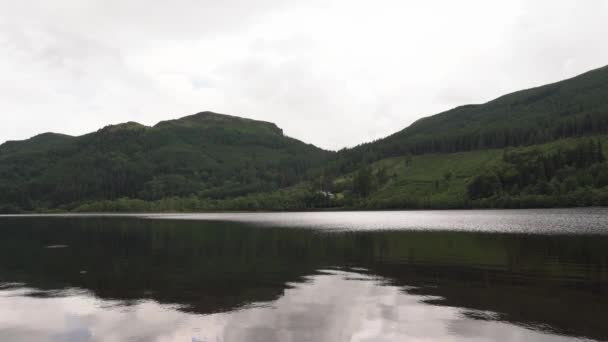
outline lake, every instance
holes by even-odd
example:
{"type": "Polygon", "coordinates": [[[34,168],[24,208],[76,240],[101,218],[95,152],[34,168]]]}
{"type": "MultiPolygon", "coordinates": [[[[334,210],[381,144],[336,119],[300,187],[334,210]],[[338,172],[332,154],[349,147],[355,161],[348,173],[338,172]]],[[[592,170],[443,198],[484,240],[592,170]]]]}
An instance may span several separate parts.
{"type": "Polygon", "coordinates": [[[0,216],[0,341],[318,341],[541,341],[608,340],[608,208],[584,209],[517,210],[276,213],[0,216]]]}

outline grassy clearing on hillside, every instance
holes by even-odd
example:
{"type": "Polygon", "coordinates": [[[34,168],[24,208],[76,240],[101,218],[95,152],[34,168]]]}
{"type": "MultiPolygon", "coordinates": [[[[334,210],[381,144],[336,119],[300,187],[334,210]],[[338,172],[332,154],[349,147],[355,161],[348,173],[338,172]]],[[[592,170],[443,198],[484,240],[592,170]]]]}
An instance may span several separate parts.
{"type": "MultiPolygon", "coordinates": [[[[515,148],[484,150],[446,154],[430,154],[417,156],[388,158],[371,164],[372,174],[376,174],[383,169],[389,174],[389,181],[375,189],[368,198],[358,204],[365,207],[376,208],[412,208],[420,207],[453,208],[463,207],[467,201],[467,185],[484,170],[501,167],[503,154],[507,151],[514,152],[524,152],[536,150],[546,153],[551,153],[590,139],[586,138],[579,138],[565,139],[545,144],[515,148]]],[[[351,173],[335,179],[334,185],[342,189],[348,189],[356,173],[351,173]]],[[[596,136],[590,138],[603,141],[604,153],[608,155],[608,136],[596,136]]]]}
{"type": "MultiPolygon", "coordinates": [[[[365,199],[353,193],[353,182],[357,175],[356,171],[333,179],[329,188],[310,182],[303,182],[271,192],[261,192],[224,199],[213,199],[202,196],[174,197],[153,201],[129,198],[107,201],[93,201],[73,204],[62,209],[85,212],[100,211],[171,211],[274,210],[303,210],[329,208],[367,209],[467,208],[480,206],[469,199],[468,186],[471,181],[488,170],[503,170],[507,165],[503,159],[505,153],[517,153],[539,151],[549,154],[562,149],[569,149],[588,138],[562,140],[550,143],[519,148],[486,150],[445,154],[430,154],[417,156],[389,158],[378,161],[369,166],[374,183],[373,190],[365,199]],[[376,180],[381,172],[386,173],[386,180],[381,184],[376,180]]],[[[522,207],[557,206],[565,202],[566,206],[591,205],[580,202],[577,196],[594,193],[595,198],[605,198],[608,190],[587,188],[581,185],[574,198],[562,198],[540,197],[526,204],[516,204],[522,207]]],[[[601,140],[603,144],[604,154],[608,156],[608,136],[591,137],[594,141],[601,140]]],[[[510,198],[516,203],[524,203],[522,198],[510,198]]]]}

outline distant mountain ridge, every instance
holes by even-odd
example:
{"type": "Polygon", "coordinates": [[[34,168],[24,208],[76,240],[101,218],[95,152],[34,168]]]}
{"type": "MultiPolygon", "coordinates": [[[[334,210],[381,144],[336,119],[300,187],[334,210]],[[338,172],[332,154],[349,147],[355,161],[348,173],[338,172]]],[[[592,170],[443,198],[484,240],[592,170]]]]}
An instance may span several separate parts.
{"type": "MultiPolygon", "coordinates": [[[[273,123],[211,112],[203,112],[147,126],[134,122],[111,125],[81,136],[44,133],[26,140],[6,142],[0,146],[0,204],[10,207],[4,211],[35,210],[55,208],[72,209],[83,203],[118,200],[122,198],[160,201],[170,198],[190,198],[194,201],[219,201],[286,190],[274,200],[288,208],[294,204],[282,196],[306,189],[307,193],[297,200],[299,208],[331,202],[318,194],[338,193],[342,196],[369,196],[368,191],[358,193],[354,189],[361,179],[353,178],[353,172],[359,171],[364,178],[372,175],[382,178],[382,191],[392,190],[391,199],[414,195],[396,192],[397,188],[418,191],[416,187],[398,186],[399,172],[408,172],[412,156],[447,154],[432,160],[444,171],[446,181],[451,179],[451,168],[438,162],[456,163],[451,154],[470,151],[483,151],[536,145],[559,141],[569,144],[567,139],[589,136],[602,136],[608,133],[608,65],[570,79],[509,94],[483,104],[462,106],[417,121],[405,129],[379,140],[336,152],[327,151],[284,135],[282,130],[273,123]],[[404,162],[405,167],[396,164],[390,160],[404,162]],[[386,174],[386,165],[393,174],[386,174]]],[[[578,149],[595,156],[577,164],[582,168],[594,166],[593,173],[585,176],[596,177],[602,173],[601,141],[580,145],[578,149]]],[[[480,172],[490,172],[477,156],[470,156],[476,166],[460,176],[458,197],[467,196],[461,190],[480,172]]],[[[535,165],[549,157],[533,153],[535,159],[524,162],[510,158],[511,167],[535,165]]],[[[434,179],[435,190],[424,189],[425,197],[440,188],[441,180],[434,179]]],[[[558,155],[560,169],[571,166],[558,155]]],[[[508,163],[495,160],[496,168],[507,167],[508,163]]],[[[520,191],[512,181],[508,191],[520,191]]],[[[526,186],[537,185],[528,179],[526,186]]],[[[502,172],[493,171],[499,179],[502,172]]],[[[264,209],[264,204],[255,207],[264,209]]]]}

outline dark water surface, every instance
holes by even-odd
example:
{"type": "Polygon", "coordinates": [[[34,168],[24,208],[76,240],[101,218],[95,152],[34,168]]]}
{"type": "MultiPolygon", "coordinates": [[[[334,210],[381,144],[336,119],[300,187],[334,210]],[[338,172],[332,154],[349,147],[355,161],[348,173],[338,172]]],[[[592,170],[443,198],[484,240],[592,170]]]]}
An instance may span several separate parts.
{"type": "Polygon", "coordinates": [[[566,210],[370,212],[96,216],[54,216],[0,217],[0,341],[333,341],[535,341],[608,340],[608,209],[570,209],[566,210]]]}

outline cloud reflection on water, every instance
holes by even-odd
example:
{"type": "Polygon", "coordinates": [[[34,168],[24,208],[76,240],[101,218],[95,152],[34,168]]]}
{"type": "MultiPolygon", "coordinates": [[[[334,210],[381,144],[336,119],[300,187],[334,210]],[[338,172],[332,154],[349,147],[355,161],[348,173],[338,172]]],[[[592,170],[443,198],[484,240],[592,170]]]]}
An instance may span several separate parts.
{"type": "Polygon", "coordinates": [[[159,304],[153,301],[142,301],[126,306],[119,301],[101,300],[84,291],[67,291],[61,296],[42,297],[28,295],[27,289],[11,288],[0,291],[0,340],[7,342],[20,341],[154,341],[158,342],[181,341],[215,341],[219,342],[242,341],[286,342],[295,341],[350,341],[354,342],[381,341],[565,341],[572,338],[548,334],[490,319],[475,319],[463,309],[452,307],[427,304],[428,297],[408,293],[403,287],[388,285],[384,279],[346,271],[325,270],[319,274],[307,277],[304,282],[294,284],[275,301],[264,303],[254,303],[242,309],[229,312],[203,315],[184,312],[173,306],[159,304]]]}

